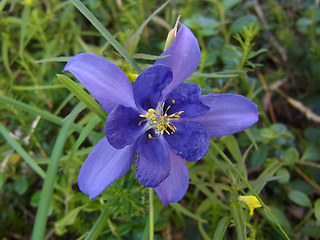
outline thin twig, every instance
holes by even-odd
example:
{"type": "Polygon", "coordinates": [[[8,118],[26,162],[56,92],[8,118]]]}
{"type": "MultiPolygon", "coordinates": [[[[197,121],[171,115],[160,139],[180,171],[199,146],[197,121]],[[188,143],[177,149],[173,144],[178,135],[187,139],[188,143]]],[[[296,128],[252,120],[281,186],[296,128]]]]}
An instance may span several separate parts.
{"type": "MultiPolygon", "coordinates": [[[[269,36],[266,38],[269,44],[279,53],[281,57],[282,63],[284,63],[286,62],[288,58],[285,50],[279,43],[274,35],[269,30],[269,36]]],[[[256,0],[256,5],[255,3],[254,8],[257,14],[259,19],[263,24],[263,25],[267,26],[268,24],[267,20],[264,14],[258,1],[259,0],[256,0]]],[[[277,62],[279,63],[280,62],[276,60],[276,62],[277,62]]]]}
{"type": "Polygon", "coordinates": [[[290,104],[291,105],[305,115],[308,120],[311,120],[317,123],[320,123],[320,116],[319,116],[313,112],[312,111],[312,110],[304,105],[299,101],[294,99],[289,96],[284,92],[281,89],[277,88],[273,90],[275,91],[287,100],[290,104]]]}
{"type": "Polygon", "coordinates": [[[276,119],[272,102],[271,95],[269,89],[269,88],[266,83],[264,79],[263,75],[260,70],[257,70],[257,74],[263,86],[265,93],[266,103],[267,107],[269,110],[271,118],[273,123],[276,123],[276,119]]]}
{"type": "Polygon", "coordinates": [[[318,194],[320,194],[320,186],[311,179],[305,174],[304,173],[300,168],[296,167],[295,168],[296,172],[307,182],[313,187],[314,187],[318,194]]]}

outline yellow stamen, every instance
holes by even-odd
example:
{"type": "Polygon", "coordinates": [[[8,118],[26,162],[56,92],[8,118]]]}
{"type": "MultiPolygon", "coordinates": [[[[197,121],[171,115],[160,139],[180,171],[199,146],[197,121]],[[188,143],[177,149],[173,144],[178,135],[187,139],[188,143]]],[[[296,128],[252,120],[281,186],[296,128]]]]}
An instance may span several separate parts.
{"type": "MultiPolygon", "coordinates": [[[[140,117],[145,118],[143,121],[139,122],[138,126],[142,125],[140,124],[145,121],[149,123],[149,129],[154,129],[155,134],[157,134],[157,137],[153,137],[151,134],[147,134],[149,138],[157,138],[166,133],[169,135],[173,134],[176,130],[176,128],[172,123],[172,121],[176,121],[180,119],[180,116],[184,111],[177,112],[169,115],[167,113],[171,106],[167,106],[165,110],[164,108],[165,104],[164,102],[160,103],[159,101],[158,106],[159,106],[157,110],[151,108],[144,114],[139,115],[140,117]]],[[[173,102],[175,102],[174,99],[173,102]]]]}

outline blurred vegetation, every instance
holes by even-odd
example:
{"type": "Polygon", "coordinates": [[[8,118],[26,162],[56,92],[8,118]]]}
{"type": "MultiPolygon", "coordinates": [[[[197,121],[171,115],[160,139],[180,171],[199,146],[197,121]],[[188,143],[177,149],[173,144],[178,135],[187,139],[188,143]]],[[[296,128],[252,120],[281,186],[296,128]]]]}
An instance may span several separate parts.
{"type": "MultiPolygon", "coordinates": [[[[319,1],[313,0],[250,0],[246,1],[236,0],[173,0],[149,21],[142,31],[135,33],[148,17],[165,2],[153,0],[87,0],[83,2],[89,9],[138,62],[142,69],[154,62],[149,60],[150,56],[140,54],[159,55],[163,50],[168,31],[173,27],[178,15],[182,15],[181,21],[192,30],[199,42],[202,56],[201,63],[197,71],[189,80],[198,83],[202,88],[203,94],[233,92],[247,96],[259,105],[260,121],[250,129],[240,133],[215,139],[204,159],[196,163],[188,163],[190,178],[189,190],[181,202],[164,207],[155,196],[155,239],[241,239],[241,230],[250,239],[281,239],[281,235],[264,209],[256,209],[252,218],[245,204],[236,200],[236,196],[250,194],[244,184],[217,153],[216,145],[222,149],[259,194],[291,239],[320,239],[320,94],[320,10],[319,1]]],[[[97,199],[89,201],[87,195],[78,191],[77,180],[78,172],[87,155],[104,134],[104,121],[90,109],[81,107],[77,98],[57,79],[69,57],[81,52],[91,52],[105,57],[121,67],[127,74],[136,73],[76,8],[70,1],[47,0],[43,1],[31,0],[19,1],[1,0],[0,5],[0,103],[0,161],[0,239],[30,239],[46,171],[50,162],[58,160],[58,168],[55,178],[54,191],[49,205],[45,239],[84,239],[98,218],[102,210],[107,212],[99,239],[148,239],[148,190],[136,180],[134,169],[109,187],[97,199]],[[67,115],[76,119],[67,127],[67,115]],[[63,149],[61,157],[55,150],[63,149]],[[67,130],[62,137],[62,129],[67,130]]]]}

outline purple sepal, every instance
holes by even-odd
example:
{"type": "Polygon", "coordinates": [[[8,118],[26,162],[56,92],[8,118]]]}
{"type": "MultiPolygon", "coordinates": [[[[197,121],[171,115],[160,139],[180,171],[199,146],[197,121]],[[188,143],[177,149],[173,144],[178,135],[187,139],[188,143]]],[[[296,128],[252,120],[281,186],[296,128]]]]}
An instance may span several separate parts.
{"type": "Polygon", "coordinates": [[[168,149],[163,137],[158,138],[154,139],[150,139],[147,134],[151,134],[152,130],[149,130],[143,135],[139,141],[138,146],[138,156],[135,165],[136,176],[140,183],[147,187],[156,187],[168,177],[170,170],[170,163],[168,149]]]}
{"type": "Polygon", "coordinates": [[[169,149],[170,163],[170,174],[159,186],[154,189],[162,203],[166,205],[170,203],[174,203],[180,201],[184,196],[188,188],[189,184],[189,178],[188,169],[184,160],[180,157],[176,155],[169,149]]]}
{"type": "Polygon", "coordinates": [[[80,190],[84,193],[88,195],[90,200],[95,198],[100,195],[102,191],[115,181],[121,177],[129,171],[133,163],[136,153],[137,148],[135,144],[130,145],[120,150],[113,147],[109,144],[107,139],[103,138],[94,148],[88,156],[81,168],[79,173],[78,180],[78,185],[80,190]]]}
{"type": "Polygon", "coordinates": [[[201,124],[194,122],[190,122],[178,121],[173,123],[177,130],[171,135],[166,134],[164,135],[167,142],[172,151],[177,155],[188,161],[193,162],[198,160],[202,158],[206,153],[209,147],[209,137],[207,132],[205,128],[203,128],[201,124]]]}
{"type": "Polygon", "coordinates": [[[182,24],[181,25],[176,37],[168,49],[160,55],[170,55],[162,59],[156,60],[155,65],[159,64],[164,65],[170,67],[173,73],[173,80],[169,86],[162,92],[164,97],[175,88],[189,77],[195,71],[198,66],[200,62],[201,54],[198,42],[197,40],[189,28],[182,24]]]}
{"type": "Polygon", "coordinates": [[[257,105],[247,98],[241,95],[233,94],[213,94],[209,95],[205,95],[201,96],[200,100],[206,105],[210,107],[209,111],[203,115],[190,119],[190,121],[199,122],[208,132],[210,137],[218,137],[238,132],[248,128],[258,121],[258,109],[257,105]]]}
{"type": "Polygon", "coordinates": [[[134,102],[132,86],[130,82],[122,70],[111,62],[104,58],[90,53],[80,53],[71,58],[65,66],[64,71],[69,71],[78,79],[100,104],[105,111],[109,113],[114,107],[120,104],[129,107],[135,107],[135,102],[134,102]]]}

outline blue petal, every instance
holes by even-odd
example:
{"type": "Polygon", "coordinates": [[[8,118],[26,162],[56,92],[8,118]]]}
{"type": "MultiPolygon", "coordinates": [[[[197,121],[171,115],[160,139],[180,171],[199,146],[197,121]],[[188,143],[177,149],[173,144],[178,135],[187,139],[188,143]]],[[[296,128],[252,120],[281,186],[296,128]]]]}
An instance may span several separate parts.
{"type": "Polygon", "coordinates": [[[182,24],[180,28],[175,39],[168,49],[160,55],[170,55],[162,59],[157,60],[154,65],[159,64],[167,66],[171,68],[173,73],[173,80],[169,86],[163,91],[163,96],[165,96],[180,84],[186,80],[197,68],[200,62],[201,54],[198,42],[197,40],[189,28],[182,24]]]}
{"type": "Polygon", "coordinates": [[[106,138],[103,138],[94,148],[88,156],[81,168],[79,174],[78,180],[78,184],[79,188],[83,193],[88,194],[90,199],[93,199],[100,195],[102,191],[115,181],[121,177],[129,171],[133,163],[135,157],[136,149],[136,144],[133,144],[124,148],[120,150],[113,148],[108,142],[106,138]]]}
{"type": "Polygon", "coordinates": [[[130,107],[135,107],[133,95],[132,86],[130,82],[122,70],[118,67],[104,58],[90,53],[80,53],[71,58],[65,66],[64,71],[68,71],[72,73],[84,86],[93,96],[96,99],[106,112],[110,112],[113,108],[119,104],[130,107]]]}
{"type": "Polygon", "coordinates": [[[148,68],[139,74],[133,85],[134,98],[137,106],[141,106],[144,110],[148,110],[150,108],[154,108],[157,106],[158,102],[162,100],[162,92],[168,85],[172,80],[172,72],[170,68],[165,66],[158,65],[148,68]]]}
{"type": "Polygon", "coordinates": [[[201,90],[197,84],[193,83],[186,83],[180,85],[167,95],[165,101],[165,108],[170,105],[170,107],[168,111],[168,115],[178,112],[183,111],[183,113],[179,116],[184,117],[192,118],[198,116],[199,116],[207,112],[210,108],[202,103],[200,100],[201,90]]]}
{"type": "Polygon", "coordinates": [[[125,107],[121,105],[119,105],[113,109],[109,115],[106,122],[105,128],[106,136],[110,144],[115,148],[120,149],[132,143],[137,140],[139,136],[141,136],[144,131],[145,122],[141,122],[143,119],[139,116],[139,112],[134,109],[129,107],[125,107]]]}
{"type": "Polygon", "coordinates": [[[168,149],[164,140],[162,137],[155,139],[150,139],[147,134],[151,134],[152,130],[149,130],[142,136],[138,144],[138,157],[135,166],[136,176],[140,183],[147,187],[156,187],[168,177],[170,169],[170,163],[168,149]]]}
{"type": "Polygon", "coordinates": [[[201,124],[194,122],[177,121],[173,123],[177,129],[174,133],[170,135],[166,134],[164,135],[167,142],[169,146],[173,151],[176,155],[180,156],[184,159],[191,162],[196,161],[202,158],[206,153],[209,147],[209,137],[207,131],[203,128],[201,124]]]}
{"type": "Polygon", "coordinates": [[[154,188],[155,191],[163,204],[164,205],[177,202],[181,200],[185,194],[188,188],[189,182],[189,176],[188,169],[184,160],[180,157],[176,155],[169,149],[170,163],[170,174],[158,187],[154,188]]]}
{"type": "Polygon", "coordinates": [[[247,98],[243,96],[235,94],[211,94],[209,95],[205,95],[200,98],[202,102],[206,105],[210,107],[209,111],[203,115],[195,118],[192,118],[191,121],[198,122],[205,127],[208,132],[210,137],[218,137],[238,132],[248,128],[252,125],[258,121],[258,109],[257,105],[247,98]]]}

